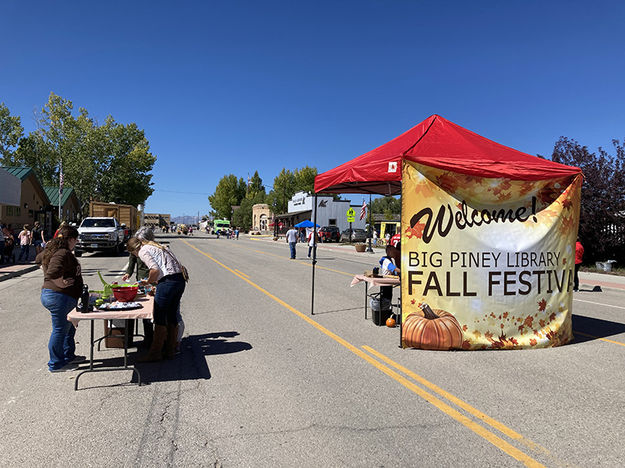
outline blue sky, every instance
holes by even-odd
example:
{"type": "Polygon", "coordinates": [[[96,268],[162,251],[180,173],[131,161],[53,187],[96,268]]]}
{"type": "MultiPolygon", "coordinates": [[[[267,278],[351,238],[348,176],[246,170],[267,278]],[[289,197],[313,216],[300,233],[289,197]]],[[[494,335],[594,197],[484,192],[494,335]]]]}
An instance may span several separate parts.
{"type": "Polygon", "coordinates": [[[232,173],[245,178],[256,170],[269,186],[282,167],[316,166],[322,172],[386,142],[434,113],[496,141],[528,153],[550,155],[555,141],[563,134],[592,148],[611,148],[612,138],[625,139],[625,1],[510,2],[422,1],[167,1],[62,2],[7,0],[1,6],[0,98],[14,114],[20,115],[27,132],[34,128],[33,110],[42,106],[51,90],[103,120],[109,113],[120,122],[135,122],[144,130],[158,159],[154,169],[155,193],[147,200],[146,211],[177,215],[209,212],[207,194],[212,193],[220,177],[232,173]]]}

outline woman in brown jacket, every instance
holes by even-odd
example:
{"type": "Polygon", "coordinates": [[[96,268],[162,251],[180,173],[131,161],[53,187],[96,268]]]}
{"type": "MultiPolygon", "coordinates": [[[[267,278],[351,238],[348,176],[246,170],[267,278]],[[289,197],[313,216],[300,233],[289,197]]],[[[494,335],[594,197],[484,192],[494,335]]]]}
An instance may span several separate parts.
{"type": "Polygon", "coordinates": [[[67,314],[76,307],[78,299],[82,291],[83,283],[80,264],[72,252],[77,242],[78,232],[76,228],[71,226],[64,226],[59,230],[58,235],[47,244],[46,249],[36,258],[44,270],[44,281],[41,294],[41,301],[43,306],[51,312],[52,330],[48,346],[50,357],[48,364],[50,372],[56,372],[75,369],[77,362],[84,360],[84,356],[75,356],[75,328],[67,319],[67,314]]]}

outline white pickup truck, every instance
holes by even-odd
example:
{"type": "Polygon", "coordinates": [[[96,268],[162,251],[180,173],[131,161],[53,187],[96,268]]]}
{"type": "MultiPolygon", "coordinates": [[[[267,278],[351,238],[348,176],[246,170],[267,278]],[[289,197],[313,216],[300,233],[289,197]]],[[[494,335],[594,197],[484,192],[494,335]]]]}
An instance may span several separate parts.
{"type": "Polygon", "coordinates": [[[82,223],[78,229],[79,236],[75,249],[75,254],[78,258],[83,252],[108,251],[115,253],[120,253],[124,250],[125,230],[124,226],[120,224],[116,218],[112,217],[88,217],[83,219],[82,223]]]}

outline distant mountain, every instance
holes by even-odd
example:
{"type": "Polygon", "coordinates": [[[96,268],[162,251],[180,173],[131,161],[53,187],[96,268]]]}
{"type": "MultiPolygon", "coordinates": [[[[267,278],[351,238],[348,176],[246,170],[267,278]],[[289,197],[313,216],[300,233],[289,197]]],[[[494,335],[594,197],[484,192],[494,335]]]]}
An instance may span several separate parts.
{"type": "Polygon", "coordinates": [[[177,224],[195,224],[197,220],[197,216],[176,216],[178,217],[173,217],[172,216],[171,221],[176,223],[177,224]]]}

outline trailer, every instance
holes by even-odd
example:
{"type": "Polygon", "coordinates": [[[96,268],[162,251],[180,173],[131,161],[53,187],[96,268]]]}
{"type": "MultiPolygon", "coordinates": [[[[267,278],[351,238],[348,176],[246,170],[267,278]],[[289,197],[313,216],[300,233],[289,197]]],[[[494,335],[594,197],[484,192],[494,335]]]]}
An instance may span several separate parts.
{"type": "Polygon", "coordinates": [[[91,201],[89,207],[89,217],[115,217],[121,225],[125,228],[124,236],[126,241],[136,232],[140,224],[140,220],[139,213],[136,207],[129,205],[91,201]]]}

